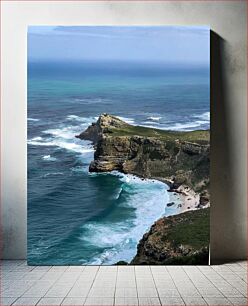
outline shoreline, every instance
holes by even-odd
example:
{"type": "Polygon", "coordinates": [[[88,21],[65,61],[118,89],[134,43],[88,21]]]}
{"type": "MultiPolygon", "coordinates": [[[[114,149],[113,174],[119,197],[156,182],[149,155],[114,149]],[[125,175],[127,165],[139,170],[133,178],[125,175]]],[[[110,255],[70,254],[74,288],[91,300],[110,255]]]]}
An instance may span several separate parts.
{"type": "Polygon", "coordinates": [[[176,207],[179,208],[179,213],[183,213],[183,212],[195,210],[209,207],[210,205],[209,203],[203,207],[200,207],[200,194],[196,192],[191,188],[188,186],[183,184],[176,188],[173,188],[173,183],[171,180],[162,178],[160,177],[153,177],[150,179],[154,179],[162,182],[166,184],[170,189],[168,190],[169,196],[171,200],[169,203],[166,203],[166,207],[175,208],[175,204],[176,205],[181,205],[176,207]],[[180,197],[180,203],[178,204],[176,202],[180,197]],[[173,196],[177,196],[176,200],[173,196]],[[168,204],[172,204],[171,205],[167,206],[168,204]]]}
{"type": "MultiPolygon", "coordinates": [[[[208,190],[208,185],[209,179],[208,175],[209,153],[209,131],[198,131],[179,133],[141,127],[133,126],[111,115],[105,113],[98,117],[97,121],[76,137],[85,140],[91,140],[95,149],[94,158],[89,167],[89,172],[102,173],[110,173],[115,170],[126,175],[132,175],[142,180],[159,181],[167,186],[163,187],[169,198],[161,198],[164,212],[160,217],[154,216],[154,222],[150,227],[150,223],[144,231],[143,236],[137,247],[147,239],[149,232],[153,237],[154,226],[158,225],[158,230],[152,243],[156,243],[158,234],[165,235],[166,227],[160,226],[166,219],[173,220],[179,218],[185,219],[189,216],[195,219],[193,211],[195,211],[196,216],[202,215],[201,210],[210,206],[208,190]],[[201,163],[200,171],[194,171],[198,166],[201,163]],[[197,192],[193,189],[196,188],[197,192]]],[[[161,246],[164,247],[162,236],[161,246]]],[[[181,253],[180,246],[177,252],[181,253]]],[[[156,201],[152,204],[156,207],[156,201]]],[[[134,258],[140,255],[137,253],[134,258]]],[[[158,248],[155,246],[154,251],[158,248]]]]}

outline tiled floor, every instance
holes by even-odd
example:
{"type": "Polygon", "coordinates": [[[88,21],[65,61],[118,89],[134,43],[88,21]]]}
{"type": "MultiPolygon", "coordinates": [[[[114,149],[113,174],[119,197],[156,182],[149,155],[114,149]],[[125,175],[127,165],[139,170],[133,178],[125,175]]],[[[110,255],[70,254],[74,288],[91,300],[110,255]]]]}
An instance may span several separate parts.
{"type": "Polygon", "coordinates": [[[2,261],[1,268],[1,300],[0,305],[23,305],[27,306],[36,305],[149,305],[193,305],[197,306],[204,305],[247,305],[247,263],[243,262],[214,266],[100,266],[35,266],[27,266],[26,261],[2,261]]]}

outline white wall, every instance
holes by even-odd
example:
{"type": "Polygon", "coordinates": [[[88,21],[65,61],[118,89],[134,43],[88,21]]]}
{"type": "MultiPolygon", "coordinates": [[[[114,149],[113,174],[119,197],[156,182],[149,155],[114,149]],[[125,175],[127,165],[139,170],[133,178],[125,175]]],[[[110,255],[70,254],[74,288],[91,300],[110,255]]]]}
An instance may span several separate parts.
{"type": "Polygon", "coordinates": [[[26,163],[27,159],[26,140],[27,129],[26,120],[27,101],[26,90],[26,59],[27,25],[179,25],[195,25],[200,24],[209,25],[217,35],[212,34],[211,106],[212,110],[211,183],[212,200],[211,215],[211,257],[213,261],[239,259],[246,258],[247,243],[246,238],[247,229],[246,224],[247,215],[246,206],[246,157],[247,139],[246,120],[247,86],[246,46],[247,42],[246,31],[246,1],[233,1],[134,1],[130,2],[96,1],[2,1],[2,115],[2,146],[1,163],[2,191],[1,222],[3,233],[3,258],[8,259],[26,258],[26,238],[27,186],[26,163]]]}

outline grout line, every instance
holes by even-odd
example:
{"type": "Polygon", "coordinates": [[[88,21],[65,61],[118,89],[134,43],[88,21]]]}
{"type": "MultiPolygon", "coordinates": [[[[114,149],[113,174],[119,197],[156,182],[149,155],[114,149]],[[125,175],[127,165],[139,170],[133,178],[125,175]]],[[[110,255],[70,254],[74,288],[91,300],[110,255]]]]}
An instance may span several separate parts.
{"type": "Polygon", "coordinates": [[[151,268],[151,266],[149,266],[152,277],[154,284],[157,294],[157,295],[161,306],[162,304],[162,303],[160,299],[159,293],[155,282],[153,272],[151,268]]]}
{"type": "MultiPolygon", "coordinates": [[[[224,296],[224,295],[212,281],[208,276],[204,274],[204,271],[202,272],[204,275],[211,283],[221,294],[222,296],[226,298],[226,296],[224,296]]],[[[198,266],[195,267],[197,267],[199,271],[201,271],[198,266]]],[[[218,274],[214,269],[211,269],[215,271],[214,272],[218,274]]]]}
{"type": "Polygon", "coordinates": [[[115,305],[115,299],[116,293],[117,283],[117,279],[119,271],[119,267],[117,264],[117,269],[116,273],[115,282],[114,294],[113,301],[113,305],[115,305]]]}
{"type": "MultiPolygon", "coordinates": [[[[79,279],[82,272],[83,272],[85,268],[85,266],[81,272],[80,270],[80,273],[79,273],[77,278],[75,280],[70,289],[65,296],[65,298],[64,296],[61,302],[61,306],[63,302],[68,296],[68,295],[74,286],[78,279],[79,279]]],[[[66,273],[67,270],[66,269],[64,273],[66,273]]],[[[75,273],[77,272],[73,272],[71,273],[75,273]]],[[[67,273],[69,273],[68,271],[67,273]]],[[[69,267],[68,268],[69,270],[69,267]]]]}
{"type": "Polygon", "coordinates": [[[176,285],[176,284],[169,270],[169,268],[168,270],[166,266],[166,270],[170,276],[173,283],[174,283],[175,287],[179,293],[180,296],[183,301],[184,305],[185,305],[184,299],[183,298],[177,286],[176,285]]]}
{"type": "Polygon", "coordinates": [[[99,272],[100,266],[96,266],[98,267],[95,273],[95,275],[89,290],[87,294],[86,295],[84,303],[85,306],[86,301],[93,286],[96,279],[97,275],[99,272]]]}
{"type": "Polygon", "coordinates": [[[137,283],[136,270],[136,266],[134,266],[134,272],[135,282],[136,292],[138,304],[139,306],[139,302],[138,289],[137,283]]]}
{"type": "MultiPolygon", "coordinates": [[[[186,274],[189,278],[191,283],[192,283],[194,287],[200,295],[202,299],[203,298],[204,298],[201,293],[196,286],[192,280],[190,276],[187,272],[183,266],[182,268],[186,274]]],[[[201,272],[202,275],[206,278],[204,274],[201,272]]]]}
{"type": "MultiPolygon", "coordinates": [[[[235,289],[240,292],[243,296],[243,297],[247,298],[246,297],[239,289],[240,288],[235,288],[230,282],[230,281],[226,279],[218,272],[216,272],[220,277],[224,279],[227,283],[228,284],[234,289],[235,289]]],[[[240,278],[240,280],[241,280],[245,283],[243,280],[243,279],[240,278]]],[[[247,288],[247,283],[246,286],[247,288]]]]}

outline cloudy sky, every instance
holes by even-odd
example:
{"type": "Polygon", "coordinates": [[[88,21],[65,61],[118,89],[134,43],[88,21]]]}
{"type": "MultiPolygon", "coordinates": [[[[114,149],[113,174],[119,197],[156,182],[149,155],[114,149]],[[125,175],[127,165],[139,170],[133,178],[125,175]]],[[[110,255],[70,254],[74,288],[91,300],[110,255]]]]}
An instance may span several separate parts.
{"type": "Polygon", "coordinates": [[[209,65],[210,30],[208,26],[189,26],[185,27],[181,26],[152,26],[132,27],[90,26],[53,26],[32,26],[28,28],[28,59],[31,61],[60,60],[75,61],[105,61],[109,60],[122,61],[134,61],[170,63],[170,64],[209,65]]]}

